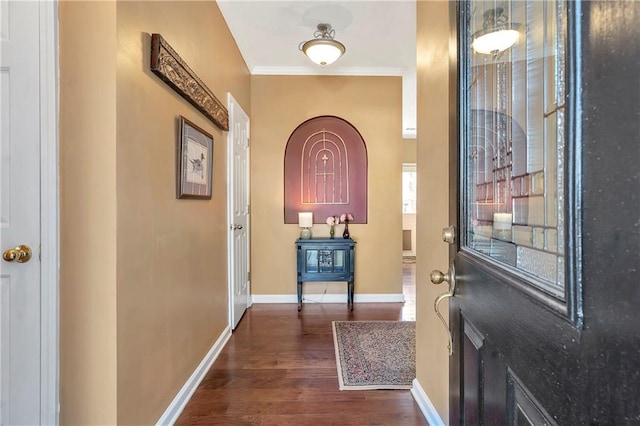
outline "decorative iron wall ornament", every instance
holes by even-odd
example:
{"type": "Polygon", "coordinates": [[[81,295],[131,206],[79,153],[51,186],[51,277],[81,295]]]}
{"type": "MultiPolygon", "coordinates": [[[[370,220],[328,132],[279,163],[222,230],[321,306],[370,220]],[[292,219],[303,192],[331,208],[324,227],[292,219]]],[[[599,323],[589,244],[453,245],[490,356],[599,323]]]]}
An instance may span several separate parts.
{"type": "Polygon", "coordinates": [[[229,117],[227,109],[216,97],[213,93],[165,40],[160,34],[153,33],[151,40],[151,54],[150,69],[181,96],[189,102],[221,129],[227,131],[229,130],[229,117]]]}
{"type": "Polygon", "coordinates": [[[302,154],[300,160],[300,180],[301,184],[300,201],[303,205],[324,204],[336,205],[340,204],[349,205],[349,156],[346,143],[338,133],[323,128],[323,129],[310,135],[306,138],[302,148],[302,154]]]}

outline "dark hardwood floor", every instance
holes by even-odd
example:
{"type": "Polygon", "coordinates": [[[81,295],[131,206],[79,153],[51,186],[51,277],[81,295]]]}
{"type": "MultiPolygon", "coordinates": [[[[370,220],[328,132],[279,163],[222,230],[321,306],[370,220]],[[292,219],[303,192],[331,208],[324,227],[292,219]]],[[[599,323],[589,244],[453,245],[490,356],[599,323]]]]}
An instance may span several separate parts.
{"type": "Polygon", "coordinates": [[[427,425],[409,390],[339,391],[338,386],[331,322],[337,320],[415,320],[415,286],[406,274],[414,273],[415,267],[405,265],[405,290],[408,303],[370,304],[356,304],[353,312],[348,311],[346,304],[305,304],[299,314],[295,304],[255,304],[247,311],[227,344],[186,407],[176,424],[181,425],[427,425]]]}

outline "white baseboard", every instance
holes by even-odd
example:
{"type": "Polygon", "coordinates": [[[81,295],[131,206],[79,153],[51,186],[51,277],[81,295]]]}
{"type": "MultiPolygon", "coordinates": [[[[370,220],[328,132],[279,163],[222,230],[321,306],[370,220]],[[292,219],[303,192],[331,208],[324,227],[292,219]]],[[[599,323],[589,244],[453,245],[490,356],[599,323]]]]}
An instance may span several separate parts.
{"type": "Polygon", "coordinates": [[[354,303],[403,303],[406,301],[404,296],[401,292],[400,294],[360,294],[362,295],[354,294],[354,303]]]}
{"type": "Polygon", "coordinates": [[[193,394],[220,353],[231,336],[231,329],[227,326],[220,336],[183,386],[156,424],[158,426],[164,426],[173,425],[176,421],[193,394]]]}
{"type": "MultiPolygon", "coordinates": [[[[404,303],[405,299],[403,294],[354,294],[354,303],[404,303]]],[[[269,295],[262,295],[254,294],[251,298],[252,302],[257,304],[262,303],[266,304],[271,303],[297,303],[297,295],[293,294],[269,295]]],[[[305,294],[303,297],[303,303],[346,303],[346,294],[305,294]]]]}
{"type": "Polygon", "coordinates": [[[413,386],[411,390],[411,393],[428,423],[431,426],[444,426],[444,423],[427,395],[424,390],[419,383],[417,379],[413,379],[413,386]]]}
{"type": "Polygon", "coordinates": [[[255,295],[251,295],[251,299],[252,303],[256,304],[265,303],[263,304],[276,303],[297,303],[297,295],[272,295],[274,294],[259,295],[253,294],[255,295]]]}

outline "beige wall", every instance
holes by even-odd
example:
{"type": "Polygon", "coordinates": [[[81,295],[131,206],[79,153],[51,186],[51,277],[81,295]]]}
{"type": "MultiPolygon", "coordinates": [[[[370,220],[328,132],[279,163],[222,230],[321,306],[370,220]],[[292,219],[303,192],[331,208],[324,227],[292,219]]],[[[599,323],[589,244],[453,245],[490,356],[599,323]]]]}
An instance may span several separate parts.
{"type": "MultiPolygon", "coordinates": [[[[432,309],[433,302],[437,295],[446,291],[445,287],[430,284],[429,274],[432,269],[448,270],[448,246],[441,240],[441,230],[449,224],[448,152],[449,130],[449,79],[449,5],[447,1],[418,1],[417,6],[417,35],[418,135],[417,139],[418,201],[417,232],[419,236],[417,244],[417,378],[445,423],[448,424],[448,378],[449,360],[447,348],[448,338],[444,328],[432,309]]],[[[447,318],[448,308],[444,301],[439,308],[447,318]]]]}
{"type": "MultiPolygon", "coordinates": [[[[368,223],[350,225],[351,236],[357,241],[355,294],[398,294],[402,293],[401,199],[402,128],[401,123],[401,78],[395,77],[274,76],[252,76],[251,135],[251,182],[252,244],[251,248],[252,294],[296,294],[296,264],[294,242],[300,231],[296,224],[283,224],[283,183],[284,153],[288,138],[296,127],[307,119],[321,115],[335,115],[344,118],[359,130],[367,145],[368,161],[368,223]]],[[[314,236],[328,236],[329,230],[325,224],[316,224],[312,230],[314,236]]],[[[327,292],[345,292],[345,286],[333,283],[327,292]]],[[[320,292],[318,283],[304,286],[311,292],[320,292]]],[[[342,225],[335,232],[342,233],[342,225]]]]}
{"type": "Polygon", "coordinates": [[[226,134],[185,101],[149,70],[150,33],[160,33],[226,106],[226,92],[231,91],[242,106],[249,110],[250,77],[216,4],[212,2],[120,2],[117,11],[118,44],[117,117],[118,263],[117,287],[118,343],[118,419],[120,424],[143,424],[157,419],[228,324],[226,197],[226,134]],[[211,200],[176,200],[176,139],[180,114],[214,136],[213,195],[211,200]]]}
{"type": "Polygon", "coordinates": [[[60,313],[60,424],[115,424],[117,405],[116,360],[116,87],[116,59],[117,43],[115,23],[116,3],[77,3],[61,2],[59,6],[60,122],[60,313]]]}
{"type": "Polygon", "coordinates": [[[403,139],[403,163],[417,163],[417,139],[403,139]]]}
{"type": "Polygon", "coordinates": [[[246,111],[250,110],[250,76],[215,2],[176,2],[60,3],[61,68],[61,259],[61,377],[62,423],[69,424],[154,424],[227,325],[226,228],[226,135],[149,71],[150,33],[159,32],[226,105],[226,93],[230,90],[246,111]],[[214,136],[213,200],[179,200],[175,199],[177,120],[181,114],[214,136]]]}

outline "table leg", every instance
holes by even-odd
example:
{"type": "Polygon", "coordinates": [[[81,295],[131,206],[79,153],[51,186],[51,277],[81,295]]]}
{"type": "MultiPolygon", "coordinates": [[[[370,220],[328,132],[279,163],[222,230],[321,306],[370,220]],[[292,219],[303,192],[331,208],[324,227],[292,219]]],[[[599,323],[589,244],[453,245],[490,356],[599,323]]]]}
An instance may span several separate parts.
{"type": "Polygon", "coordinates": [[[297,309],[299,313],[300,312],[302,308],[302,282],[298,281],[297,286],[297,291],[298,307],[297,309]]]}
{"type": "Polygon", "coordinates": [[[348,306],[350,311],[353,311],[354,288],[354,283],[353,281],[349,281],[348,284],[348,306]]]}

